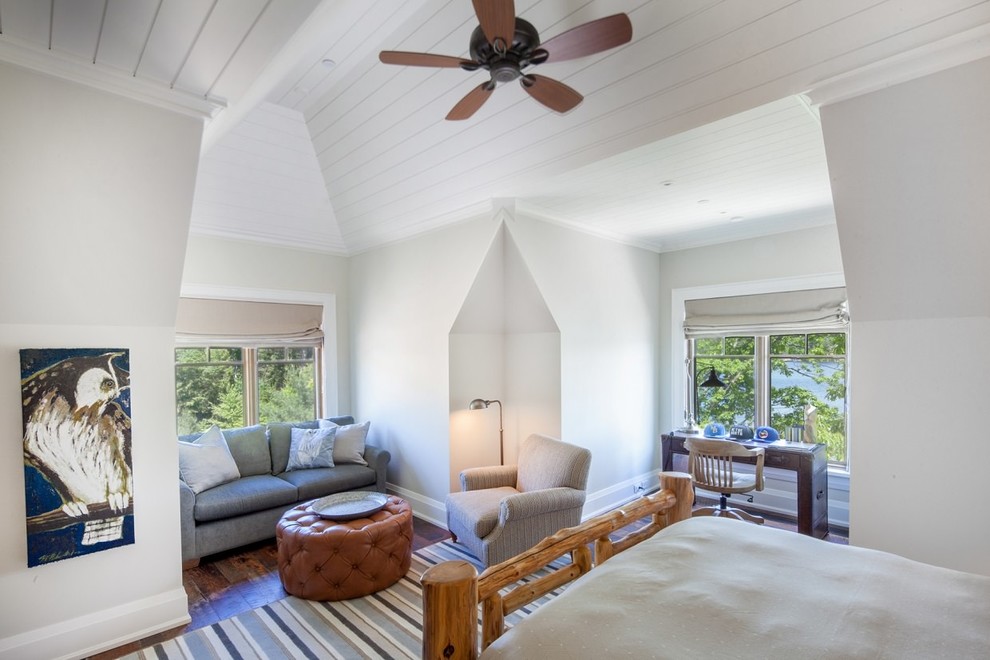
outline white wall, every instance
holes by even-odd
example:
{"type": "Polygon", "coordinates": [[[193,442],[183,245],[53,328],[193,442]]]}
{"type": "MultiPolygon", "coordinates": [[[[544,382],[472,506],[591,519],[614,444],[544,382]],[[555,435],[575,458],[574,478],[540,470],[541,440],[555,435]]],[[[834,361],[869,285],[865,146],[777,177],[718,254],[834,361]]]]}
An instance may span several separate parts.
{"type": "Polygon", "coordinates": [[[351,387],[355,416],[371,421],[368,441],[392,452],[388,473],[389,487],[409,500],[418,514],[444,525],[443,499],[449,490],[450,394],[449,333],[488,250],[499,223],[493,219],[479,219],[351,257],[350,286],[351,360],[358,368],[353,370],[351,387]]]}
{"type": "Polygon", "coordinates": [[[189,237],[182,278],[183,294],[210,297],[325,304],[324,328],[329,330],[325,344],[325,392],[324,411],[327,416],[350,414],[351,410],[350,391],[350,353],[348,326],[348,259],[326,253],[293,249],[242,241],[194,235],[189,237]]]}
{"type": "MultiPolygon", "coordinates": [[[[451,330],[449,367],[450,373],[451,445],[450,481],[452,490],[459,490],[459,474],[464,468],[499,464],[499,408],[502,412],[504,464],[516,463],[520,444],[533,432],[557,437],[561,435],[560,372],[560,342],[559,331],[515,242],[503,224],[496,234],[451,330]],[[466,406],[475,398],[500,401],[481,411],[470,411],[466,406]]],[[[511,221],[511,213],[499,214],[511,221]]]]}
{"type": "Polygon", "coordinates": [[[984,59],[823,108],[821,113],[850,303],[856,358],[850,391],[857,442],[853,458],[858,477],[851,492],[851,542],[896,553],[935,564],[990,575],[990,527],[980,509],[986,498],[986,388],[978,380],[990,371],[990,266],[987,256],[990,234],[987,212],[990,207],[990,127],[986,109],[990,104],[990,59],[984,59]]]}
{"type": "Polygon", "coordinates": [[[634,483],[644,480],[656,481],[659,453],[656,402],[661,393],[657,382],[659,319],[659,261],[655,253],[598,238],[521,215],[506,223],[520,254],[560,333],[560,416],[562,439],[588,448],[593,452],[585,515],[595,513],[632,497],[634,483]]]}
{"type": "MultiPolygon", "coordinates": [[[[659,395],[656,381],[659,283],[658,260],[654,253],[605,241],[530,218],[507,219],[508,230],[560,332],[560,383],[561,435],[564,440],[590,448],[593,454],[586,514],[632,497],[632,483],[645,475],[653,475],[659,463],[655,403],[659,395]]],[[[488,252],[500,219],[481,219],[352,258],[351,309],[353,360],[362,367],[355,374],[354,393],[357,412],[372,421],[372,439],[394,453],[388,479],[397,492],[408,495],[419,512],[443,520],[442,502],[450,486],[449,447],[453,404],[449,396],[449,331],[488,252]]],[[[547,345],[547,339],[529,339],[525,348],[509,346],[519,356],[547,345]]]]}
{"type": "Polygon", "coordinates": [[[0,451],[0,592],[0,659],[79,657],[184,623],[188,619],[181,577],[174,429],[174,381],[172,349],[176,305],[203,122],[5,65],[0,65],[0,217],[4,234],[0,244],[0,424],[6,439],[0,451]],[[27,569],[18,348],[123,347],[130,348],[135,544],[27,569]]]}

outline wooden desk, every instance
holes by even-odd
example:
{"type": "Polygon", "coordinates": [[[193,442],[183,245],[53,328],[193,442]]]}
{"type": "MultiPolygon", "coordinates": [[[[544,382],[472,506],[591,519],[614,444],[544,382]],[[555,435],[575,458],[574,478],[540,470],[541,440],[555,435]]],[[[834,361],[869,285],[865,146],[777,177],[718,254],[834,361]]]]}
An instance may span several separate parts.
{"type": "MultiPolygon", "coordinates": [[[[821,538],[828,534],[828,493],[826,448],[824,444],[793,443],[782,441],[767,444],[748,441],[740,441],[746,447],[765,447],[765,466],[795,471],[797,475],[797,526],[800,533],[821,538]]],[[[673,471],[673,454],[689,454],[683,443],[687,434],[674,433],[661,435],[663,466],[664,471],[673,471]]]]}

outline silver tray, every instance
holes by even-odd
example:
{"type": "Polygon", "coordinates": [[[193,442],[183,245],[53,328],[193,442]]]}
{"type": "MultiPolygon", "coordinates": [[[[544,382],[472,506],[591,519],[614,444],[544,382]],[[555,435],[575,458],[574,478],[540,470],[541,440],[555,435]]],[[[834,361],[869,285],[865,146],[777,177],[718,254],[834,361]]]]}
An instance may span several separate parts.
{"type": "Polygon", "coordinates": [[[346,492],[331,495],[314,501],[309,507],[310,511],[323,518],[337,520],[350,520],[365,517],[384,508],[388,500],[388,496],[382,493],[372,492],[346,492]]]}

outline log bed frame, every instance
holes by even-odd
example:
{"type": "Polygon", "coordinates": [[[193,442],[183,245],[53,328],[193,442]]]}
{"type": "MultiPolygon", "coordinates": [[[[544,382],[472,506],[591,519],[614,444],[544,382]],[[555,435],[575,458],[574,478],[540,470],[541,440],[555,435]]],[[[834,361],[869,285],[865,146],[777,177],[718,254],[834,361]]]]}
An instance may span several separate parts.
{"type": "Polygon", "coordinates": [[[665,527],[691,516],[693,493],[691,475],[677,472],[660,472],[660,492],[640,498],[617,510],[592,518],[577,526],[561,530],[525,552],[486,570],[479,576],[475,567],[467,561],[446,561],[429,568],[421,578],[423,598],[423,658],[430,660],[473,659],[503,633],[505,616],[586,573],[616,554],[649,538],[665,527]],[[500,595],[500,590],[539,570],[569,552],[572,560],[570,564],[500,595]],[[613,542],[610,534],[648,515],[651,522],[613,542]],[[482,606],[481,649],[478,649],[477,607],[482,606]]]}

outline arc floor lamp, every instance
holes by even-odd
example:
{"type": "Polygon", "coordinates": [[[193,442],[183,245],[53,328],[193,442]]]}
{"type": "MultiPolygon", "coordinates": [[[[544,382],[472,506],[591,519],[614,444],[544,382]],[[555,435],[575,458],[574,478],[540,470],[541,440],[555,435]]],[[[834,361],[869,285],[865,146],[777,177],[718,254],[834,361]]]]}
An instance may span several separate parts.
{"type": "Polygon", "coordinates": [[[502,403],[498,400],[485,400],[477,398],[470,402],[469,407],[472,410],[486,409],[493,403],[497,403],[499,407],[499,439],[500,465],[504,465],[503,419],[502,410],[502,403]]]}

